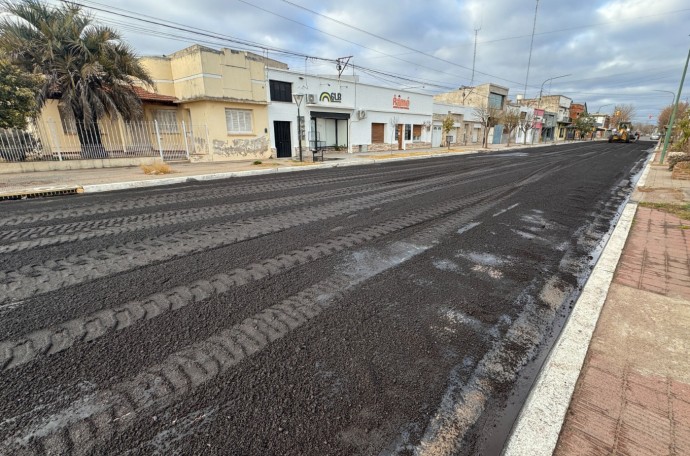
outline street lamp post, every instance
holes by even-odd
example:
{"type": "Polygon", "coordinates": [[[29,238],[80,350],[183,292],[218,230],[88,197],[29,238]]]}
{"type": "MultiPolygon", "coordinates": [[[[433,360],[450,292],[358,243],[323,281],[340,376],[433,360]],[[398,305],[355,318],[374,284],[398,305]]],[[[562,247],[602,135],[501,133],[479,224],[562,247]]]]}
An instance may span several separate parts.
{"type": "Polygon", "coordinates": [[[662,152],[659,163],[662,165],[666,154],[671,133],[674,123],[677,110],[681,95],[685,77],[687,72],[688,64],[690,60],[690,50],[689,50],[680,83],[669,123],[669,127],[666,132],[664,144],[662,152]]]}
{"type": "Polygon", "coordinates": [[[613,105],[613,103],[608,103],[610,104],[607,104],[599,106],[599,107],[596,112],[597,114],[601,113],[601,109],[604,107],[613,105]]]}
{"type": "Polygon", "coordinates": [[[571,74],[565,74],[567,75],[563,75],[550,78],[546,79],[542,84],[540,89],[539,100],[540,102],[542,97],[543,88],[546,82],[552,81],[552,80],[569,76],[571,76],[571,74]]]}
{"type": "Polygon", "coordinates": [[[294,94],[293,97],[294,100],[297,105],[298,111],[297,121],[298,133],[299,157],[299,161],[301,162],[303,161],[302,138],[301,124],[300,105],[304,98],[304,94],[294,94]]]}
{"type": "MultiPolygon", "coordinates": [[[[571,74],[565,74],[567,75],[562,75],[546,79],[541,85],[538,102],[538,109],[540,109],[541,102],[543,90],[543,88],[546,82],[552,81],[552,80],[569,76],[571,76],[571,74]]],[[[554,142],[555,140],[555,133],[554,135],[554,142]]]]}

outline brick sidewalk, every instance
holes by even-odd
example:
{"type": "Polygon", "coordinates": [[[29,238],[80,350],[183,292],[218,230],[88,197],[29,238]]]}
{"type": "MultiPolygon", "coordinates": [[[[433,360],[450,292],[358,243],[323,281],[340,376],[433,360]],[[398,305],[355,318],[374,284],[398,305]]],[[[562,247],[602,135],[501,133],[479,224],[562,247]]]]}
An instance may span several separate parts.
{"type": "Polygon", "coordinates": [[[600,316],[554,455],[690,455],[690,228],[690,222],[660,211],[639,207],[605,304],[600,316]]]}

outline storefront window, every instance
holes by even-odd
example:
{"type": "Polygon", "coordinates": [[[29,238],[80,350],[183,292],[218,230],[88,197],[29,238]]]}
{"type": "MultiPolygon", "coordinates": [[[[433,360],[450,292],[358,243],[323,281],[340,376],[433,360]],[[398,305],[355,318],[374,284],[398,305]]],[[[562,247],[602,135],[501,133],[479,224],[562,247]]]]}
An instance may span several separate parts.
{"type": "Polygon", "coordinates": [[[411,140],[411,135],[412,131],[411,127],[413,127],[409,124],[406,124],[405,127],[405,140],[411,140]]]}
{"type": "Polygon", "coordinates": [[[413,140],[416,141],[421,141],[422,127],[421,125],[414,125],[413,128],[413,140]]]}

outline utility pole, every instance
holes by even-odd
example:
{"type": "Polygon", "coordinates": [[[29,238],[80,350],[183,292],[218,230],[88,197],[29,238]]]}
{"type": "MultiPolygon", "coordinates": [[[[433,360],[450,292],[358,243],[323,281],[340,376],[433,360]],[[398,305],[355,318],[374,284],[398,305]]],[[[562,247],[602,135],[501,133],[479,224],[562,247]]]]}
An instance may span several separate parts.
{"type": "Polygon", "coordinates": [[[475,29],[474,46],[473,62],[472,69],[472,74],[470,86],[474,86],[473,85],[475,74],[475,66],[477,50],[477,39],[478,31],[481,30],[481,25],[479,28],[475,29]]]}
{"type": "Polygon", "coordinates": [[[526,78],[523,93],[523,97],[526,98],[526,91],[528,83],[529,74],[531,62],[531,58],[533,46],[533,42],[536,29],[537,14],[538,10],[539,0],[536,0],[536,4],[533,24],[533,28],[531,38],[529,54],[528,61],[526,78]]]}
{"type": "Polygon", "coordinates": [[[663,164],[674,123],[676,114],[682,91],[684,80],[687,72],[688,64],[690,60],[690,51],[689,49],[688,56],[686,59],[685,65],[681,79],[675,102],[670,119],[666,134],[663,148],[659,163],[663,164]]]}

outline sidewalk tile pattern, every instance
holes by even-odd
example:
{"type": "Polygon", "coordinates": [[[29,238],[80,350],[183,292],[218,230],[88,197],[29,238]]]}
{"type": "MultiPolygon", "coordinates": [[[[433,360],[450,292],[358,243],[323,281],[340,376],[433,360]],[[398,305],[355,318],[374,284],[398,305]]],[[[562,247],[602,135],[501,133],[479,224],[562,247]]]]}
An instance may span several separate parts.
{"type": "Polygon", "coordinates": [[[684,221],[670,214],[654,209],[639,207],[635,219],[636,226],[632,229],[619,263],[614,282],[643,290],[674,297],[690,299],[690,221],[684,221]]]}
{"type": "MultiPolygon", "coordinates": [[[[690,455],[690,384],[680,381],[672,375],[656,373],[648,369],[639,370],[628,360],[624,359],[615,351],[602,350],[603,344],[592,344],[590,348],[573,396],[554,455],[564,456],[579,455],[690,455]]],[[[684,228],[690,224],[662,211],[639,207],[613,282],[632,289],[642,290],[690,302],[690,229],[684,228]]],[[[616,322],[603,313],[595,333],[600,331],[606,344],[624,344],[629,340],[619,335],[631,331],[659,332],[658,337],[665,337],[664,330],[670,331],[652,318],[645,322],[638,319],[640,327],[631,327],[629,322],[616,322]],[[613,332],[610,326],[617,326],[613,332]]],[[[690,347],[690,338],[682,336],[672,341],[690,347]]],[[[658,351],[658,356],[663,357],[665,353],[658,351]]],[[[658,346],[649,350],[660,350],[658,346]]]]}

